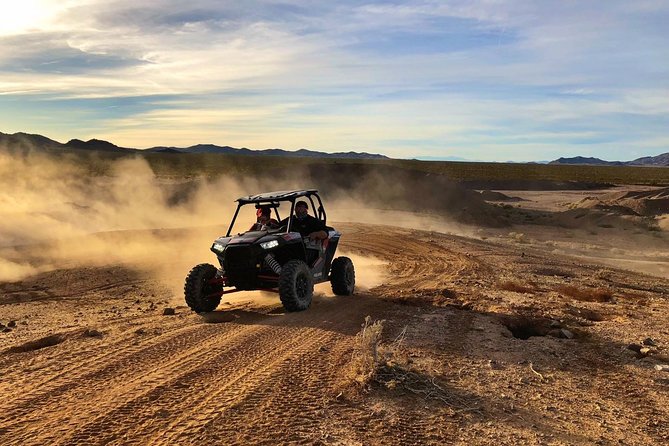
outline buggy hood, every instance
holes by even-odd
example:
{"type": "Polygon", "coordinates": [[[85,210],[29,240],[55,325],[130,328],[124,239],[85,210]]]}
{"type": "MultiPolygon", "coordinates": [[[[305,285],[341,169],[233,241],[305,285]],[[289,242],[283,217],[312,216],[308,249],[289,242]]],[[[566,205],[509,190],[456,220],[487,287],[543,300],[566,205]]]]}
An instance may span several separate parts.
{"type": "Polygon", "coordinates": [[[229,245],[244,244],[250,244],[254,243],[262,238],[269,233],[266,231],[250,231],[245,233],[234,236],[230,239],[229,245]]]}

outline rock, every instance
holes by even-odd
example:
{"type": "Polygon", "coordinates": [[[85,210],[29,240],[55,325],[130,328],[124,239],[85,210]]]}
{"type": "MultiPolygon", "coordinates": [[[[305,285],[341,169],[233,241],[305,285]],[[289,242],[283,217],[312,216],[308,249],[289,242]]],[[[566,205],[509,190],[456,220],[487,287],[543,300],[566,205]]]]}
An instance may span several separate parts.
{"type": "Polygon", "coordinates": [[[83,332],[82,336],[87,337],[92,337],[101,338],[104,336],[103,333],[95,329],[87,329],[83,332]]]}
{"type": "Polygon", "coordinates": [[[560,321],[556,320],[551,320],[550,325],[551,328],[561,328],[561,324],[560,321]]]}
{"type": "Polygon", "coordinates": [[[164,317],[166,315],[175,315],[176,313],[174,308],[166,307],[168,308],[164,308],[163,313],[164,317]]]}
{"type": "Polygon", "coordinates": [[[441,290],[441,295],[446,298],[455,298],[457,297],[457,293],[455,291],[445,288],[441,290]]]}
{"type": "Polygon", "coordinates": [[[567,339],[573,339],[577,336],[571,331],[566,329],[553,328],[546,333],[547,336],[558,338],[567,339]]]}
{"type": "Polygon", "coordinates": [[[505,368],[497,361],[495,360],[488,360],[488,366],[493,370],[501,370],[505,368]]]}
{"type": "Polygon", "coordinates": [[[641,347],[639,351],[640,354],[645,356],[646,354],[647,356],[651,349],[647,347],[641,347]]]}
{"type": "Polygon", "coordinates": [[[547,336],[558,338],[561,338],[562,336],[561,330],[559,329],[553,329],[549,331],[548,330],[547,336]]]}
{"type": "Polygon", "coordinates": [[[653,367],[658,371],[665,371],[669,372],[669,365],[663,364],[657,364],[653,367]]]}
{"type": "Polygon", "coordinates": [[[642,341],[643,345],[652,346],[657,346],[657,342],[653,339],[649,337],[650,338],[647,338],[642,341]]]}
{"type": "Polygon", "coordinates": [[[5,328],[1,331],[4,333],[8,333],[12,331],[12,329],[8,327],[5,328]]]}
{"type": "Polygon", "coordinates": [[[631,350],[638,353],[641,350],[642,346],[638,344],[632,343],[633,344],[629,344],[627,348],[630,350],[631,350]]]}
{"type": "Polygon", "coordinates": [[[571,339],[575,338],[575,337],[574,333],[566,329],[561,329],[560,332],[562,337],[569,339],[571,339]]]}
{"type": "Polygon", "coordinates": [[[5,325],[1,323],[0,324],[0,330],[4,329],[5,327],[5,325]]]}
{"type": "Polygon", "coordinates": [[[16,327],[16,322],[17,321],[13,320],[9,322],[8,321],[7,327],[13,328],[16,327]]]}

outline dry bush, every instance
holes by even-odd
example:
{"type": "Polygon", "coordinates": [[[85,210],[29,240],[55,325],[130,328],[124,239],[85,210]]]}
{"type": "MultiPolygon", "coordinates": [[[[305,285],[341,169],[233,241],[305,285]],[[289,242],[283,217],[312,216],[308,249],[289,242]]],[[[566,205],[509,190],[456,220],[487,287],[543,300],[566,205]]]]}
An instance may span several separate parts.
{"type": "Polygon", "coordinates": [[[609,302],[614,298],[610,291],[602,288],[581,288],[570,285],[563,285],[556,288],[555,291],[580,301],[595,302],[609,302]]]}
{"type": "Polygon", "coordinates": [[[368,390],[375,384],[390,390],[413,393],[426,401],[431,400],[439,401],[452,409],[452,413],[469,411],[480,412],[474,401],[468,398],[464,398],[445,389],[442,384],[438,383],[435,377],[411,370],[409,366],[399,359],[401,347],[406,335],[406,326],[393,341],[384,345],[380,344],[384,321],[382,320],[372,322],[371,316],[367,316],[360,332],[357,336],[357,342],[353,355],[349,371],[348,377],[359,389],[368,390]]]}
{"type": "Polygon", "coordinates": [[[524,233],[510,232],[508,235],[509,238],[512,239],[518,243],[527,243],[527,239],[524,233]]]}
{"type": "Polygon", "coordinates": [[[534,270],[534,274],[545,276],[553,276],[567,278],[572,278],[576,276],[573,273],[556,268],[546,267],[542,267],[534,270]]]}
{"type": "Polygon", "coordinates": [[[357,336],[357,343],[354,350],[349,372],[351,380],[362,387],[367,386],[375,377],[381,362],[379,349],[384,321],[380,320],[372,322],[371,316],[367,316],[360,332],[357,336]]]}
{"type": "Polygon", "coordinates": [[[608,281],[612,280],[611,279],[611,271],[601,268],[597,270],[596,270],[593,276],[598,279],[608,281]]]}
{"type": "Polygon", "coordinates": [[[536,289],[521,284],[517,282],[513,281],[507,281],[499,283],[498,288],[502,290],[515,292],[520,293],[534,293],[536,289]]]}
{"type": "Polygon", "coordinates": [[[629,292],[625,291],[620,293],[620,299],[627,301],[632,301],[636,304],[645,306],[649,304],[649,298],[639,293],[629,292]]]}

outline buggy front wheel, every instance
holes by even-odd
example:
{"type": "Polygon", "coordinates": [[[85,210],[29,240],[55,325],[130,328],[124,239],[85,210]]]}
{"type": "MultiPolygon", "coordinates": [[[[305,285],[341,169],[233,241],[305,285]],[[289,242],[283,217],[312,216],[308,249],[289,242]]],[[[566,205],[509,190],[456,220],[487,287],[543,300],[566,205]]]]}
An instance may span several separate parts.
{"type": "Polygon", "coordinates": [[[354,266],[350,258],[346,257],[337,257],[332,263],[330,273],[330,280],[333,292],[336,295],[352,295],[355,288],[355,273],[354,266]]]}
{"type": "Polygon", "coordinates": [[[197,313],[210,312],[216,309],[220,302],[223,288],[220,284],[212,283],[217,273],[217,269],[214,265],[208,264],[199,264],[192,268],[186,278],[184,288],[185,301],[190,308],[197,313]]]}
{"type": "Polygon", "coordinates": [[[306,263],[300,260],[291,260],[283,265],[279,279],[279,293],[280,299],[285,309],[290,312],[306,310],[310,305],[312,300],[314,283],[310,270],[306,263]]]}

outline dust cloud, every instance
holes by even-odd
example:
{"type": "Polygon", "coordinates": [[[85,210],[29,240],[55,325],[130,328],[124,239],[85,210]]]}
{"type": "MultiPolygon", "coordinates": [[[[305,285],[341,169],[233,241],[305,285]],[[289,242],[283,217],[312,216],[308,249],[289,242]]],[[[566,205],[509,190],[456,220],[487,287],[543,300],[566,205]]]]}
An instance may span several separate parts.
{"type": "MultiPolygon", "coordinates": [[[[18,281],[28,276],[56,269],[84,266],[125,265],[140,268],[151,273],[177,295],[182,293],[184,276],[193,265],[214,260],[209,248],[213,239],[225,233],[235,208],[234,200],[240,196],[265,191],[309,187],[309,173],[300,172],[283,178],[269,177],[265,179],[220,177],[215,179],[199,178],[164,178],[156,176],[147,162],[140,157],[113,161],[108,175],[94,175],[74,159],[55,159],[37,154],[20,157],[0,153],[0,281],[18,281]]],[[[329,221],[354,221],[425,228],[444,227],[442,219],[434,217],[418,218],[408,212],[377,210],[365,206],[371,198],[339,190],[332,192],[333,200],[323,193],[329,221]]],[[[381,284],[383,265],[375,259],[352,255],[356,265],[359,287],[368,288],[381,284]]]]}
{"type": "Polygon", "coordinates": [[[359,290],[365,291],[380,285],[387,279],[387,263],[380,259],[374,257],[364,256],[344,251],[337,254],[348,257],[353,261],[356,275],[356,289],[359,290]]]}
{"type": "Polygon", "coordinates": [[[664,215],[666,216],[661,216],[658,220],[658,225],[661,230],[669,232],[669,215],[664,215]]]}
{"type": "Polygon", "coordinates": [[[234,210],[233,200],[258,187],[255,181],[233,181],[222,177],[214,181],[203,179],[192,180],[186,188],[177,182],[156,177],[147,162],[140,158],[115,161],[110,176],[93,176],[75,163],[64,160],[54,160],[36,155],[22,158],[0,155],[0,280],[12,281],[47,270],[80,264],[93,265],[118,263],[150,265],[158,259],[163,262],[170,259],[195,260],[197,251],[205,252],[212,239],[224,232],[234,210]],[[168,232],[175,228],[201,228],[187,231],[168,232]]]}

